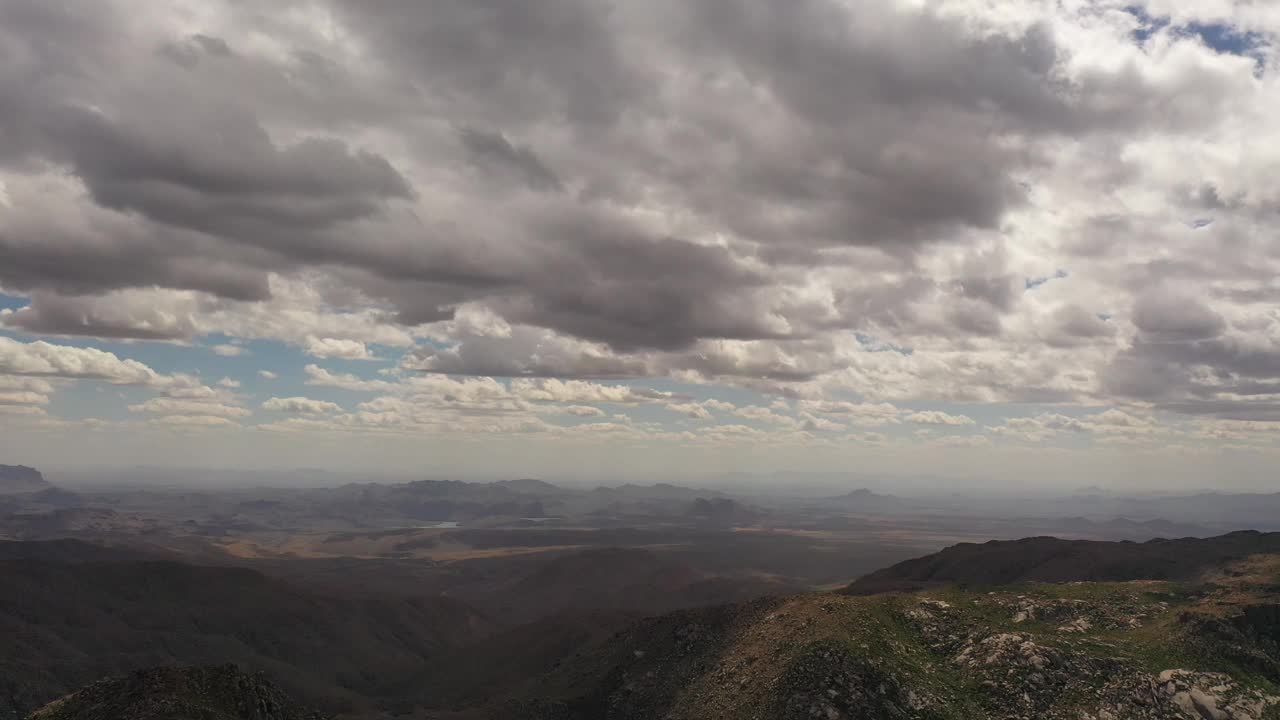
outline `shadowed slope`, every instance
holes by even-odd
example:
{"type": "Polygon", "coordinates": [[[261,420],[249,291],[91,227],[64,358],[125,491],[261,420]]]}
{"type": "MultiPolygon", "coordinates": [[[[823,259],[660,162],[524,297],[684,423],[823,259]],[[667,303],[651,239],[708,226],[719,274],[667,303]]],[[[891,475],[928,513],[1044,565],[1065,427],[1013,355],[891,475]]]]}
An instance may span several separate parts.
{"type": "Polygon", "coordinates": [[[192,720],[320,720],[320,715],[300,708],[284,693],[260,676],[246,673],[233,665],[181,668],[160,668],[135,672],[125,677],[98,682],[62,699],[53,702],[29,716],[29,720],[192,720]]]}
{"type": "Polygon", "coordinates": [[[896,564],[858,579],[842,591],[848,594],[868,594],[917,590],[947,584],[962,584],[982,586],[1027,582],[1169,580],[1189,578],[1211,567],[1259,553],[1280,552],[1280,534],[1243,531],[1212,538],[1157,539],[1142,543],[1066,540],[1049,537],[1038,537],[1012,541],[993,541],[981,544],[961,543],[934,554],[896,564]]]}

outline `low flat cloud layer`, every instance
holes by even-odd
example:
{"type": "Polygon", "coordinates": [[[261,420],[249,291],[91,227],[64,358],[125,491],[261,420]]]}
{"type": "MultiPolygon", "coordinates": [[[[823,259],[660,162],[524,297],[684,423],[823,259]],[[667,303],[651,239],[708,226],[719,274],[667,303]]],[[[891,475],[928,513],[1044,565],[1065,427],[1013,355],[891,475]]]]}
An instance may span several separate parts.
{"type": "Polygon", "coordinates": [[[272,3],[6,0],[0,7],[0,384],[11,432],[84,432],[86,417],[134,431],[232,432],[526,435],[672,446],[740,442],[773,447],[923,448],[960,454],[995,443],[1052,443],[1086,452],[1108,438],[1146,448],[1264,448],[1280,423],[1280,155],[1279,10],[1248,1],[1087,0],[923,3],[879,0],[543,0],[284,0],[272,3]],[[141,388],[126,397],[78,394],[73,413],[48,400],[93,383],[141,388]],[[210,390],[210,398],[173,395],[189,386],[210,390]]]}

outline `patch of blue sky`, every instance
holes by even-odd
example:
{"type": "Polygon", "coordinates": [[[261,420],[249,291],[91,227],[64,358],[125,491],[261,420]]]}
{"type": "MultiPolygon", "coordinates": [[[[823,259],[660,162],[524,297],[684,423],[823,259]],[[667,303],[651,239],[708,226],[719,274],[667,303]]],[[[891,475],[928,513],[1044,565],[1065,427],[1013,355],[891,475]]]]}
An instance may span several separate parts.
{"type": "Polygon", "coordinates": [[[30,302],[28,298],[20,296],[0,293],[0,310],[16,310],[27,306],[30,302]]]}
{"type": "Polygon", "coordinates": [[[1123,9],[1138,19],[1139,25],[1131,35],[1138,44],[1144,43],[1157,33],[1166,30],[1171,34],[1196,37],[1208,47],[1217,52],[1253,58],[1257,66],[1256,72],[1261,73],[1265,68],[1268,39],[1261,33],[1243,30],[1231,24],[1222,22],[1195,22],[1174,26],[1169,16],[1151,16],[1143,6],[1131,5],[1123,9]]]}
{"type": "Polygon", "coordinates": [[[904,355],[910,355],[914,352],[912,348],[898,345],[888,342],[879,340],[873,336],[859,332],[855,332],[854,337],[866,352],[895,352],[904,355]]]}
{"type": "Polygon", "coordinates": [[[102,382],[84,381],[64,381],[55,383],[55,392],[51,395],[50,402],[45,408],[51,416],[67,420],[99,419],[110,421],[141,421],[153,416],[149,414],[134,412],[128,409],[130,405],[143,403],[155,396],[154,389],[139,386],[115,385],[102,382]]]}
{"type": "Polygon", "coordinates": [[[1132,33],[1133,38],[1140,44],[1146,41],[1161,30],[1169,26],[1170,22],[1170,17],[1150,16],[1145,8],[1139,5],[1131,5],[1124,8],[1124,11],[1132,15],[1139,21],[1139,25],[1132,33]]]}
{"type": "Polygon", "coordinates": [[[1242,30],[1232,25],[1224,23],[1192,23],[1175,29],[1175,31],[1197,36],[1209,47],[1220,53],[1224,53],[1254,57],[1267,45],[1266,38],[1260,33],[1242,30]]]}
{"type": "Polygon", "coordinates": [[[1063,269],[1059,269],[1052,275],[1033,278],[1026,278],[1024,282],[1026,290],[1031,290],[1040,287],[1055,279],[1064,279],[1069,277],[1069,273],[1063,269]]]}

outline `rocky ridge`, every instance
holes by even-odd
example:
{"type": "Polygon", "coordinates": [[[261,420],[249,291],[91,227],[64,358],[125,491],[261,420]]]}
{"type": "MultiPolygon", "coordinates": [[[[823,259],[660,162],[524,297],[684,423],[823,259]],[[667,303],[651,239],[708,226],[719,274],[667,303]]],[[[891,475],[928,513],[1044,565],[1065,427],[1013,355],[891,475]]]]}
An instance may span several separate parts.
{"type": "Polygon", "coordinates": [[[643,622],[594,655],[585,655],[546,677],[542,699],[510,702],[501,713],[492,708],[471,717],[517,717],[547,719],[705,720],[739,718],[780,718],[787,720],[1272,720],[1280,717],[1280,673],[1276,673],[1275,626],[1256,624],[1273,615],[1257,609],[1274,606],[1279,564],[1274,557],[1243,560],[1216,577],[1192,582],[1153,581],[1045,583],[979,590],[945,586],[924,593],[863,596],[816,594],[678,614],[643,622]]]}

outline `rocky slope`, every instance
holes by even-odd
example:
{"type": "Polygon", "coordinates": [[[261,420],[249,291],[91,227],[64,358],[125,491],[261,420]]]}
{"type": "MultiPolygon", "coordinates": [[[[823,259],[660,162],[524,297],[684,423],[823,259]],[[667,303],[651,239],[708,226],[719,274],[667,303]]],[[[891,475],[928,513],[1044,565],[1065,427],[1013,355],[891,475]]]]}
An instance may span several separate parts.
{"type": "Polygon", "coordinates": [[[535,698],[508,698],[467,717],[517,717],[542,720],[773,718],[843,720],[1022,720],[1259,720],[1280,718],[1280,555],[1254,555],[1182,581],[1027,583],[979,591],[941,585],[921,593],[860,596],[817,594],[680,613],[645,621],[544,677],[535,698]]]}
{"type": "Polygon", "coordinates": [[[246,673],[233,665],[183,668],[161,668],[135,672],[125,677],[98,682],[69,696],[53,702],[30,715],[29,720],[249,720],[323,720],[321,715],[303,709],[280,690],[258,675],[246,673]]]}

